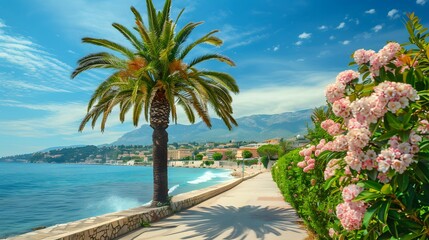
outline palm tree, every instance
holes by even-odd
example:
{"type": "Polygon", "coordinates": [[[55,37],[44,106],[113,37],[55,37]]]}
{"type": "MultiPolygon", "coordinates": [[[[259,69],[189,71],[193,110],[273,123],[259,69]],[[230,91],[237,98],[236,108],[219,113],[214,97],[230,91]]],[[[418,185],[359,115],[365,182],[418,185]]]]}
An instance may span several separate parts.
{"type": "Polygon", "coordinates": [[[176,31],[177,22],[183,12],[183,9],[174,22],[170,18],[171,0],[166,0],[162,11],[157,12],[151,0],[146,0],[148,21],[146,26],[139,12],[134,7],[130,7],[135,17],[137,36],[123,25],[116,23],[111,24],[131,43],[132,49],[120,44],[105,39],[83,38],[82,42],[92,44],[107,48],[111,52],[101,52],[88,55],[78,61],[78,66],[72,74],[72,78],[85,71],[98,68],[107,68],[113,70],[112,74],[99,85],[93,94],[88,104],[87,114],[82,121],[78,131],[83,131],[86,124],[90,121],[93,129],[97,121],[101,116],[101,131],[105,130],[106,121],[115,106],[119,106],[119,118],[122,123],[131,109],[133,125],[137,127],[142,114],[153,129],[153,164],[154,190],[152,206],[168,203],[167,148],[169,119],[177,124],[177,107],[182,107],[189,121],[194,124],[197,114],[207,126],[211,127],[209,111],[210,106],[231,131],[233,125],[238,126],[232,115],[232,98],[230,93],[238,93],[239,89],[233,77],[226,73],[199,69],[197,67],[200,63],[210,60],[218,60],[231,66],[235,66],[234,62],[227,57],[217,54],[207,54],[189,59],[189,53],[200,44],[211,44],[217,46],[222,45],[222,40],[214,36],[217,30],[212,31],[193,42],[187,44],[188,37],[191,33],[201,22],[187,24],[181,29],[176,31]]]}

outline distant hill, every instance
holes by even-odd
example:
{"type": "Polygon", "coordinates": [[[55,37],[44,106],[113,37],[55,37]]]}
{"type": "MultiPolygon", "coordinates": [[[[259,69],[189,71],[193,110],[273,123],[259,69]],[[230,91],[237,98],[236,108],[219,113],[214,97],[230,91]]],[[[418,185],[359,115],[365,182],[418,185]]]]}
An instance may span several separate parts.
{"type": "MultiPolygon", "coordinates": [[[[180,124],[174,125],[170,125],[167,130],[169,134],[169,143],[178,142],[205,142],[209,141],[218,142],[223,142],[231,140],[242,141],[260,141],[272,138],[289,138],[299,134],[306,133],[307,124],[311,124],[310,116],[314,109],[308,109],[295,112],[286,112],[281,114],[265,115],[256,115],[239,118],[237,120],[239,126],[229,131],[221,119],[212,118],[212,128],[210,129],[202,122],[191,125],[186,125],[180,124]]],[[[152,130],[149,125],[144,125],[140,128],[125,134],[116,141],[111,144],[113,145],[152,145],[152,130]]]]}
{"type": "Polygon", "coordinates": [[[73,145],[69,146],[59,146],[47,148],[39,151],[37,152],[48,152],[54,150],[59,150],[67,148],[78,148],[86,146],[87,145],[73,145]]]}

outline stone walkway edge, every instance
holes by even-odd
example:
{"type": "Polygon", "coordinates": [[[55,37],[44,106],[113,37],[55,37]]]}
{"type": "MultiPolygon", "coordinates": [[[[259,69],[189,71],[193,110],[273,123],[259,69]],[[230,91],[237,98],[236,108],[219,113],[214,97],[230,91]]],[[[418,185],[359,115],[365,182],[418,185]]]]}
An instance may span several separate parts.
{"type": "Polygon", "coordinates": [[[258,173],[238,179],[233,179],[226,182],[205,188],[173,196],[171,206],[159,207],[160,208],[139,207],[123,211],[103,215],[84,219],[68,223],[55,225],[47,228],[12,237],[6,239],[17,240],[83,240],[102,240],[113,239],[139,228],[145,224],[154,222],[178,212],[196,205],[236,186],[246,180],[255,177],[258,173]]]}

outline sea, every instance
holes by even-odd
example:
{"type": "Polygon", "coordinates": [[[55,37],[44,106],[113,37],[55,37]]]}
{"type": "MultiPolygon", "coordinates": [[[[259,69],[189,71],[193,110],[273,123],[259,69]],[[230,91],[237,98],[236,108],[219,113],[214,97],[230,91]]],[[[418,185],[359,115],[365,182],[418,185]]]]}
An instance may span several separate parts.
{"type": "MultiPolygon", "coordinates": [[[[0,163],[0,239],[29,232],[34,228],[45,227],[132,208],[150,203],[153,192],[153,180],[152,167],[132,166],[90,165],[67,164],[0,163]]],[[[231,171],[220,169],[188,168],[169,168],[169,194],[173,196],[182,193],[211,186],[232,179],[231,171]]]]}

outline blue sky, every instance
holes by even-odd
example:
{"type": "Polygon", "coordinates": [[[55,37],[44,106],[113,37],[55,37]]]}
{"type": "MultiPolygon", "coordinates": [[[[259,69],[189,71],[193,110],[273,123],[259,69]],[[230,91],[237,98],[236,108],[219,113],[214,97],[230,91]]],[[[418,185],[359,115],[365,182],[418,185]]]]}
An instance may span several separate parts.
{"type": "MultiPolygon", "coordinates": [[[[227,71],[235,77],[242,92],[234,97],[234,117],[239,117],[257,114],[271,114],[317,107],[324,104],[323,92],[326,85],[334,80],[337,73],[348,68],[351,53],[360,48],[379,50],[389,40],[406,42],[407,34],[403,23],[407,12],[415,12],[428,27],[429,0],[385,1],[302,0],[298,1],[282,0],[234,0],[173,0],[173,18],[181,8],[186,8],[178,27],[190,21],[205,21],[193,34],[194,39],[214,29],[222,30],[218,35],[225,41],[221,49],[207,46],[196,49],[195,54],[212,51],[227,55],[237,63],[237,67],[230,68],[220,64],[211,64],[206,66],[221,71],[227,71]]],[[[86,104],[92,92],[107,74],[102,71],[94,71],[71,80],[69,76],[79,58],[102,49],[81,43],[81,37],[108,38],[122,43],[121,35],[110,26],[114,21],[130,27],[134,22],[129,8],[132,4],[145,14],[145,0],[13,0],[15,1],[0,1],[0,156],[33,152],[49,147],[83,144],[101,144],[113,142],[124,133],[135,129],[130,123],[120,124],[114,112],[110,119],[105,133],[101,134],[98,127],[93,130],[88,126],[82,134],[77,131],[79,123],[86,111],[86,104]]],[[[164,1],[154,0],[156,6],[160,8],[164,1]]],[[[181,114],[181,122],[186,122],[181,114]]]]}

